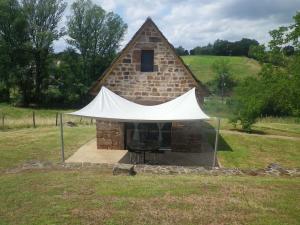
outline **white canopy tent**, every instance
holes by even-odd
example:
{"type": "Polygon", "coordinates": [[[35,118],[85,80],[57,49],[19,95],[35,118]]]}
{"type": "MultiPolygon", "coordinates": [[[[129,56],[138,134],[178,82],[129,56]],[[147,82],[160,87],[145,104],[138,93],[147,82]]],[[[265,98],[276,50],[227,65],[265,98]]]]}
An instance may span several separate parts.
{"type": "MultiPolygon", "coordinates": [[[[137,123],[141,122],[146,123],[161,123],[181,121],[193,121],[209,119],[210,117],[208,116],[202,111],[196,98],[195,88],[194,88],[182,95],[168,102],[152,106],[148,106],[135,103],[121,97],[103,86],[97,96],[85,107],[77,111],[67,114],[78,116],[93,118],[102,120],[137,123]]],[[[62,114],[60,114],[61,142],[62,161],[64,162],[64,150],[63,127],[62,114]]],[[[218,139],[220,120],[218,120],[218,127],[216,135],[214,158],[215,158],[218,143],[218,139]]],[[[213,161],[213,166],[214,168],[215,159],[213,161]]]]}
{"type": "Polygon", "coordinates": [[[156,105],[149,106],[138,104],[121,97],[103,86],[97,96],[85,107],[75,112],[70,113],[68,114],[105,120],[131,122],[147,122],[156,123],[178,121],[188,121],[210,119],[201,109],[196,98],[195,89],[194,88],[182,95],[168,102],[156,105]]]}

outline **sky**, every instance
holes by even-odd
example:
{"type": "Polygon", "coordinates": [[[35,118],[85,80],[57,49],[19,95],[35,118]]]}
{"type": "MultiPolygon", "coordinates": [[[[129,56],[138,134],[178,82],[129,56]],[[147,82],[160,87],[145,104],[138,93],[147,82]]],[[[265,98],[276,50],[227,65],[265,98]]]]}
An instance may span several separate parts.
{"type": "MultiPolygon", "coordinates": [[[[283,25],[291,24],[293,21],[292,17],[295,15],[297,10],[300,11],[300,0],[91,0],[96,4],[100,6],[108,12],[112,11],[120,15],[124,21],[128,25],[128,29],[121,44],[121,48],[127,43],[143,23],[150,16],[174,47],[182,46],[187,49],[191,49],[197,46],[202,46],[213,42],[218,39],[233,41],[237,41],[244,37],[258,40],[261,43],[266,43],[270,40],[269,31],[283,25]]],[[[65,39],[68,37],[63,37],[54,43],[54,48],[55,52],[63,51],[67,46],[65,39]]],[[[67,19],[71,12],[70,6],[74,0],[67,0],[68,6],[64,14],[65,14],[60,24],[60,27],[66,26],[67,19]]]]}

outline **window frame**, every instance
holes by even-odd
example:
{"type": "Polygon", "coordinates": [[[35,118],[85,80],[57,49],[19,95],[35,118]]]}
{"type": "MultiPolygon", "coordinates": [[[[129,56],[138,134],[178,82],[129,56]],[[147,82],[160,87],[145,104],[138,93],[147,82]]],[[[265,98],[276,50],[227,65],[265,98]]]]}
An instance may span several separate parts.
{"type": "Polygon", "coordinates": [[[154,50],[141,50],[140,69],[141,72],[154,72],[154,50]],[[150,66],[150,63],[145,63],[145,55],[147,55],[147,53],[149,58],[152,54],[152,58],[150,58],[151,64],[150,66]]]}

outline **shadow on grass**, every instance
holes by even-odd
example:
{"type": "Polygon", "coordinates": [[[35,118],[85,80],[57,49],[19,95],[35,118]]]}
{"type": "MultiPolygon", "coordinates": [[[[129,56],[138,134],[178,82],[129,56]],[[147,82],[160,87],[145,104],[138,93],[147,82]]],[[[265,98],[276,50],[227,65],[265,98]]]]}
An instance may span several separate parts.
{"type": "Polygon", "coordinates": [[[232,129],[228,129],[231,131],[239,132],[244,133],[251,134],[266,135],[267,133],[265,131],[252,129],[253,130],[247,131],[242,129],[234,128],[232,129]]]}
{"type": "MultiPolygon", "coordinates": [[[[204,136],[206,136],[209,143],[213,148],[215,145],[216,134],[216,130],[217,128],[213,126],[209,123],[205,121],[201,121],[201,129],[204,136]]],[[[226,141],[222,136],[222,135],[219,134],[218,141],[218,151],[233,151],[229,144],[226,141]]]]}

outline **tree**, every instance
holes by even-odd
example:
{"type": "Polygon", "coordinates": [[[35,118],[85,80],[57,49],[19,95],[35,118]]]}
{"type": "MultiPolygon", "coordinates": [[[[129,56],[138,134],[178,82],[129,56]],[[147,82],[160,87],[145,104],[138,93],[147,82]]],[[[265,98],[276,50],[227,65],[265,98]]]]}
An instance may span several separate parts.
{"type": "Polygon", "coordinates": [[[253,45],[251,46],[250,46],[248,54],[249,57],[257,60],[260,62],[266,62],[267,58],[266,51],[266,47],[263,45],[253,45]]]}
{"type": "Polygon", "coordinates": [[[239,41],[233,42],[232,51],[232,55],[241,56],[249,56],[248,53],[251,46],[257,46],[259,45],[258,41],[257,41],[254,39],[243,38],[239,41]]]}
{"type": "Polygon", "coordinates": [[[95,5],[89,0],[78,0],[71,5],[72,14],[68,20],[68,34],[70,37],[68,43],[80,52],[83,62],[82,69],[82,73],[85,78],[85,85],[88,86],[97,78],[98,74],[106,68],[114,56],[117,50],[127,28],[127,26],[119,16],[111,12],[107,13],[99,6],[95,5]]]}
{"type": "Polygon", "coordinates": [[[42,100],[42,96],[43,94],[42,89],[47,89],[48,70],[48,57],[52,50],[51,46],[52,46],[54,40],[58,40],[62,36],[64,35],[63,29],[58,30],[58,24],[60,21],[64,11],[66,7],[66,3],[63,2],[63,0],[22,0],[22,5],[24,13],[28,26],[28,31],[30,42],[31,52],[33,57],[34,63],[34,67],[33,72],[35,87],[35,99],[39,104],[42,100]]]}
{"type": "Polygon", "coordinates": [[[244,129],[250,130],[252,125],[259,116],[300,116],[300,72],[300,53],[299,44],[300,34],[299,30],[300,24],[300,12],[298,12],[294,18],[295,22],[291,25],[286,27],[280,27],[270,32],[272,39],[268,44],[269,46],[269,51],[263,46],[251,47],[251,55],[255,56],[260,61],[262,68],[258,78],[248,78],[236,88],[233,102],[235,106],[235,117],[233,121],[240,121],[244,129]],[[288,56],[285,52],[285,48],[290,45],[294,48],[294,53],[288,56]]]}
{"type": "Polygon", "coordinates": [[[184,49],[182,46],[178,46],[180,47],[175,48],[176,54],[180,56],[189,55],[189,54],[188,50],[184,49]]]}
{"type": "Polygon", "coordinates": [[[22,95],[22,102],[28,102],[28,92],[30,92],[30,86],[27,84],[30,83],[27,71],[28,66],[30,59],[28,52],[28,48],[27,43],[29,38],[27,33],[28,27],[23,13],[18,1],[16,0],[2,0],[0,3],[0,74],[1,72],[0,81],[0,100],[6,101],[10,101],[10,89],[18,86],[22,95]]]}
{"type": "Polygon", "coordinates": [[[294,54],[295,50],[293,46],[289,45],[286,45],[288,46],[283,47],[283,52],[285,56],[290,56],[294,54]]]}
{"type": "Polygon", "coordinates": [[[235,82],[231,75],[231,68],[228,60],[222,58],[222,59],[217,60],[216,59],[212,65],[212,68],[216,75],[216,77],[210,82],[208,84],[213,90],[211,91],[218,94],[222,97],[222,101],[223,101],[224,95],[231,91],[235,84],[235,82]]]}
{"type": "Polygon", "coordinates": [[[190,54],[193,55],[214,55],[214,52],[213,45],[209,43],[207,46],[203,46],[203,47],[198,46],[194,48],[191,51],[190,49],[190,54]]]}

